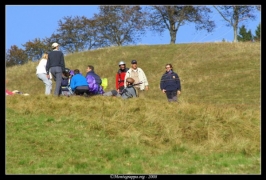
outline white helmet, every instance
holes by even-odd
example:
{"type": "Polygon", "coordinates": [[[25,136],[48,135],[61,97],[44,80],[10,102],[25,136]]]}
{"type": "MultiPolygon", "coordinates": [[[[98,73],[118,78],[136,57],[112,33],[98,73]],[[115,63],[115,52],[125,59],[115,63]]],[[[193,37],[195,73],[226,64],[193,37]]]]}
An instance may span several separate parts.
{"type": "Polygon", "coordinates": [[[120,61],[119,64],[119,66],[124,64],[125,66],[126,63],[124,61],[120,61]]]}

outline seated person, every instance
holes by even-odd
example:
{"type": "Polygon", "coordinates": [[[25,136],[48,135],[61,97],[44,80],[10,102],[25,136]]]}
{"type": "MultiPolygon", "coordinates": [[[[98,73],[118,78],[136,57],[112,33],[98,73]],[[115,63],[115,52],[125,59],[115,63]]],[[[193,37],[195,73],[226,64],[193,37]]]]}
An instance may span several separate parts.
{"type": "Polygon", "coordinates": [[[74,72],[74,74],[71,79],[70,84],[70,86],[71,90],[75,93],[73,94],[80,95],[84,95],[84,93],[89,94],[89,88],[86,78],[79,73],[81,72],[77,69],[75,69],[74,72]]]}
{"type": "Polygon", "coordinates": [[[6,95],[13,95],[14,93],[6,89],[6,95]]]}
{"type": "Polygon", "coordinates": [[[120,97],[124,99],[133,98],[133,97],[137,97],[137,95],[136,88],[135,90],[133,83],[134,85],[134,79],[129,77],[129,78],[126,79],[126,84],[127,84],[126,88],[123,89],[122,92],[118,92],[117,90],[112,90],[108,92],[106,92],[102,95],[105,96],[113,96],[120,97]]]}
{"type": "Polygon", "coordinates": [[[66,68],[65,69],[62,74],[61,90],[61,94],[64,95],[69,96],[73,94],[69,86],[70,84],[70,77],[71,79],[70,73],[70,69],[66,68]]]}
{"type": "MultiPolygon", "coordinates": [[[[6,89],[6,95],[11,95],[20,94],[26,96],[30,95],[27,93],[23,93],[17,90],[11,91],[10,91],[6,89]]],[[[6,79],[6,84],[8,82],[6,79]]]]}

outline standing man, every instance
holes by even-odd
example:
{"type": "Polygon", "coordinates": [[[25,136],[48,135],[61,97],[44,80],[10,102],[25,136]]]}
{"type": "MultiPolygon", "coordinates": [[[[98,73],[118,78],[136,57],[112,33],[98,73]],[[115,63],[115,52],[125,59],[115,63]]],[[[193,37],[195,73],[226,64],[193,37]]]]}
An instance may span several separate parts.
{"type": "Polygon", "coordinates": [[[59,44],[57,43],[53,43],[52,45],[53,51],[51,51],[48,55],[47,63],[46,66],[46,70],[47,78],[50,79],[49,73],[49,69],[53,77],[56,82],[56,86],[54,91],[54,95],[58,96],[60,95],[60,91],[62,78],[62,73],[65,69],[65,64],[63,52],[59,51],[59,44]]]}
{"type": "Polygon", "coordinates": [[[116,74],[116,89],[118,93],[121,93],[123,91],[124,87],[124,82],[126,73],[129,69],[130,68],[126,68],[126,63],[124,61],[120,61],[119,64],[119,69],[117,73],[116,74]]]}
{"type": "Polygon", "coordinates": [[[134,86],[137,91],[137,95],[140,97],[144,97],[144,91],[147,91],[148,89],[148,81],[144,72],[141,68],[137,67],[137,62],[136,60],[132,60],[131,63],[131,67],[127,72],[125,76],[124,86],[126,87],[126,80],[129,76],[130,77],[134,79],[134,86]]]}
{"type": "Polygon", "coordinates": [[[181,93],[181,85],[180,80],[178,74],[173,71],[173,67],[172,64],[169,63],[165,65],[165,69],[166,69],[165,73],[162,75],[160,83],[160,88],[163,93],[165,93],[168,100],[168,102],[178,102],[178,95],[182,94],[181,93]]]}

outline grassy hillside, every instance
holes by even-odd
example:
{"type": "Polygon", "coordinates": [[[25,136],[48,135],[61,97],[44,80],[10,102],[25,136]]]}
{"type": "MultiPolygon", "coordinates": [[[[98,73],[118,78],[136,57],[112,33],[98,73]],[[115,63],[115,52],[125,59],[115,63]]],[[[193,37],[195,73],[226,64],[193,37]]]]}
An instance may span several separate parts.
{"type": "MultiPolygon", "coordinates": [[[[120,60],[126,61],[128,68],[132,59],[136,59],[139,65],[145,72],[149,82],[149,89],[143,98],[124,100],[118,98],[97,96],[88,98],[82,97],[56,97],[44,95],[44,85],[35,75],[37,63],[31,62],[25,65],[6,68],[7,89],[12,90],[16,89],[31,95],[29,96],[14,95],[6,97],[6,173],[13,174],[124,174],[260,174],[261,159],[260,154],[260,120],[260,70],[261,45],[257,43],[204,43],[202,44],[185,44],[142,46],[114,47],[72,54],[65,56],[66,67],[73,69],[79,68],[84,76],[88,64],[94,65],[96,74],[108,78],[109,85],[107,91],[115,88],[115,75],[120,60]],[[182,93],[179,98],[179,103],[168,103],[166,97],[159,89],[160,78],[164,72],[165,63],[171,63],[181,79],[182,93]]],[[[53,81],[53,90],[56,85],[53,81]]]]}

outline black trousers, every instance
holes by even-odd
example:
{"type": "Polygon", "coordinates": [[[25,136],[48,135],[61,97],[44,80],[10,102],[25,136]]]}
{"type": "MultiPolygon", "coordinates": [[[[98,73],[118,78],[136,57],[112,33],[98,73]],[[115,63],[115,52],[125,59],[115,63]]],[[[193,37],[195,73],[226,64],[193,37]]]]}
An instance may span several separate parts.
{"type": "Polygon", "coordinates": [[[177,99],[177,91],[176,90],[174,91],[166,91],[166,95],[169,102],[171,102],[175,101],[176,103],[177,99]]]}
{"type": "Polygon", "coordinates": [[[80,86],[76,87],[76,88],[74,92],[76,95],[83,95],[84,93],[89,94],[89,90],[88,86],[80,86]]]}

